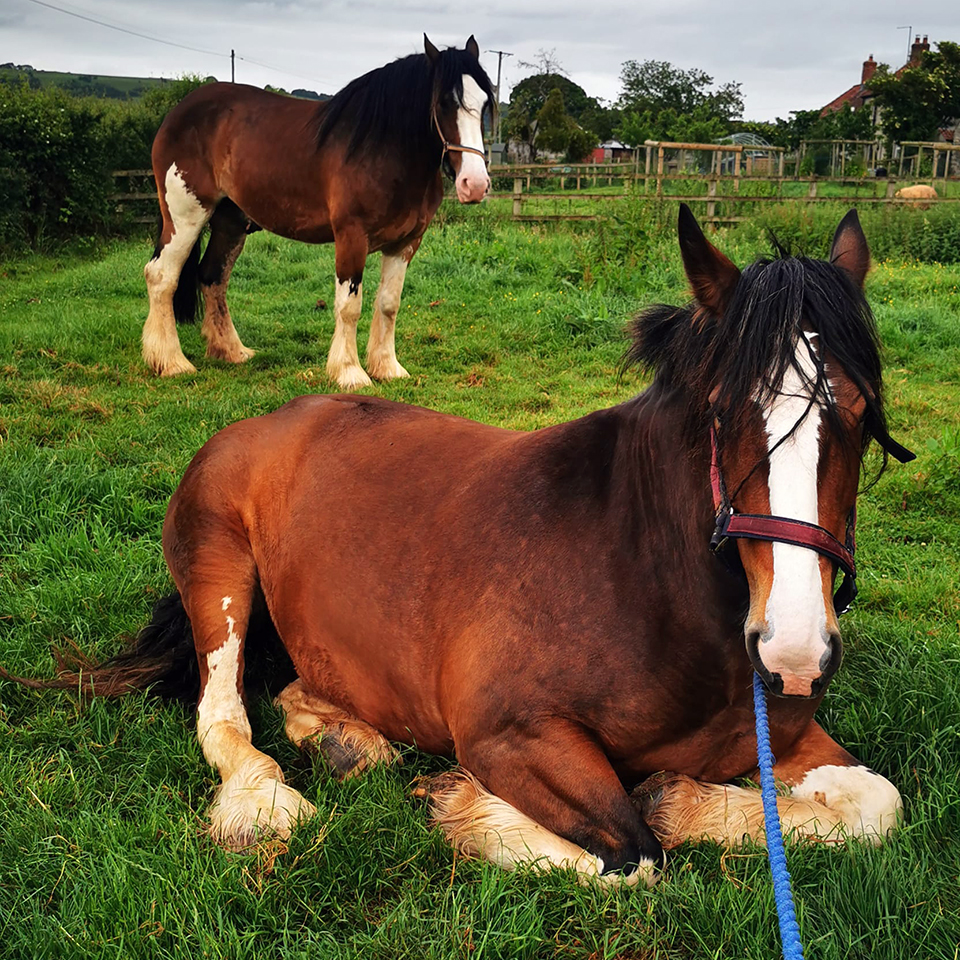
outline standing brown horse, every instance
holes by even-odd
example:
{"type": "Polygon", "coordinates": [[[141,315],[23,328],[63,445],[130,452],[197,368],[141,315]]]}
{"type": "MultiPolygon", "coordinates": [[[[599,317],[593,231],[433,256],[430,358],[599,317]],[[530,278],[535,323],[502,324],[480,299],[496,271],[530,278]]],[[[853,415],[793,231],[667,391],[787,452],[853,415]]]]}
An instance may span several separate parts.
{"type": "Polygon", "coordinates": [[[175,321],[195,318],[198,285],[203,299],[203,326],[207,355],[239,364],[254,355],[239,339],[224,298],[230,274],[248,233],[261,228],[291,239],[336,245],[335,329],[326,371],[343,389],[356,389],[372,382],[359,363],[355,331],[361,310],[363,272],[368,253],[383,250],[382,272],[367,348],[367,369],[372,377],[385,380],[408,375],[395,356],[395,324],[406,270],[442,200],[442,168],[454,178],[461,203],[482,201],[489,187],[482,140],[483,111],[495,109],[492,86],[479,62],[479,47],[472,36],[464,49],[438,50],[425,36],[425,53],[394,61],[353,81],[331,99],[320,103],[276,95],[250,86],[220,83],[203,86],[183,99],[166,117],[154,141],[152,159],[161,212],[161,226],[154,254],[145,269],[150,306],[142,337],[144,359],[154,371],[167,377],[196,370],[181,350],[175,321]],[[199,237],[208,222],[211,236],[201,261],[199,237]]]}
{"type": "Polygon", "coordinates": [[[285,835],[315,808],[285,782],[276,762],[253,747],[246,707],[244,663],[279,637],[297,674],[278,696],[292,740],[325,753],[344,774],[396,756],[390,739],[458,758],[464,772],[445,774],[430,785],[435,816],[455,845],[505,866],[531,861],[630,883],[654,881],[666,848],[692,836],[731,842],[763,837],[760,793],[725,783],[756,772],[751,679],[756,669],[771,690],[770,721],[776,776],[794,790],[779,806],[787,827],[833,840],[858,836],[879,843],[902,811],[898,790],[833,741],[813,717],[841,655],[837,613],[852,595],[854,514],[862,456],[871,437],[901,460],[911,456],[886,433],[877,338],[862,288],[870,254],[854,212],[837,229],[829,262],[782,256],[740,270],[709,244],[685,206],[679,222],[680,247],[695,299],[690,308],[654,307],[635,320],[631,358],[656,372],[651,387],[627,403],[533,433],[504,430],[412,406],[354,396],[302,396],[271,414],[233,424],[214,436],[194,458],[169,506],[163,530],[164,552],[179,592],[160,604],[135,648],[82,678],[101,695],[156,684],[158,692],[195,698],[202,751],[223,779],[210,813],[212,836],[237,849],[266,831],[285,835]],[[629,789],[662,770],[676,771],[638,799],[629,789]],[[834,605],[833,582],[838,567],[846,574],[834,605]]]}

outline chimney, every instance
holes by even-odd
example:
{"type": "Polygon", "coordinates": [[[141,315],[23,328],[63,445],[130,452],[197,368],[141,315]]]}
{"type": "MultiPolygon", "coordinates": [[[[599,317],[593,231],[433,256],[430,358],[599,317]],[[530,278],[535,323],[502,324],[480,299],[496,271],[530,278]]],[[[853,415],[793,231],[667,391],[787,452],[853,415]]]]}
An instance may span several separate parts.
{"type": "Polygon", "coordinates": [[[864,61],[862,68],[861,84],[865,86],[869,83],[875,72],[877,67],[877,63],[874,59],[872,52],[869,56],[868,60],[864,61]]]}
{"type": "Polygon", "coordinates": [[[924,53],[930,50],[928,38],[925,34],[922,42],[919,34],[917,34],[911,48],[909,66],[917,66],[920,62],[924,53]]]}

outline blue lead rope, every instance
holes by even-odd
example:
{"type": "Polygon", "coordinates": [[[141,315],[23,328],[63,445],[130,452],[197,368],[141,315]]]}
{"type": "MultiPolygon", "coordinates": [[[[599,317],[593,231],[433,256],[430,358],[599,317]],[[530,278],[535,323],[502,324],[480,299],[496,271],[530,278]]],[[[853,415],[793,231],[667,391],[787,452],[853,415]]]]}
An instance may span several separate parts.
{"type": "Polygon", "coordinates": [[[795,911],[790,876],[788,871],[777,804],[776,790],[772,771],[774,758],[771,750],[765,693],[762,681],[758,674],[754,673],[753,684],[757,739],[758,759],[768,854],[772,876],[784,960],[803,960],[803,953],[795,911]]]}

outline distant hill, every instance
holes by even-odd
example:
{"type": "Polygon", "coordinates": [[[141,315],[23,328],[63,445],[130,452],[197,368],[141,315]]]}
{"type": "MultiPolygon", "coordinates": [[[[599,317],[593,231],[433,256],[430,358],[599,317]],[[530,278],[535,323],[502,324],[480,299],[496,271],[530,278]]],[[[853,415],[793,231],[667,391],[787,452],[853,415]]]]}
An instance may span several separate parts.
{"type": "MultiPolygon", "coordinates": [[[[148,90],[158,87],[170,81],[160,78],[146,78],[80,74],[38,70],[27,64],[18,65],[11,63],[0,64],[0,83],[7,82],[17,83],[23,77],[32,89],[57,86],[77,96],[89,96],[123,100],[136,99],[148,90]]],[[[317,100],[329,99],[329,95],[303,89],[295,89],[290,95],[302,98],[317,100]]],[[[280,88],[269,87],[277,92],[288,93],[280,88]]],[[[217,79],[209,76],[208,80],[217,79]]]]}

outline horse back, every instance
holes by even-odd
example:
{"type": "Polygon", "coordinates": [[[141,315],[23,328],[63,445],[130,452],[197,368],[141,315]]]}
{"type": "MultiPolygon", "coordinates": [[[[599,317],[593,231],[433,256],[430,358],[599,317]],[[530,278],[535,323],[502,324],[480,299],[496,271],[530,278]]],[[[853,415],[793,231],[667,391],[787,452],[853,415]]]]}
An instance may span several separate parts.
{"type": "Polygon", "coordinates": [[[176,105],[165,118],[155,138],[152,155],[155,177],[163,185],[173,165],[191,192],[209,209],[226,196],[235,202],[248,217],[271,232],[310,242],[326,242],[333,239],[329,229],[328,181],[324,168],[334,159],[327,151],[322,156],[316,145],[316,129],[325,104],[284,96],[243,84],[215,83],[199,87],[176,105]]]}

